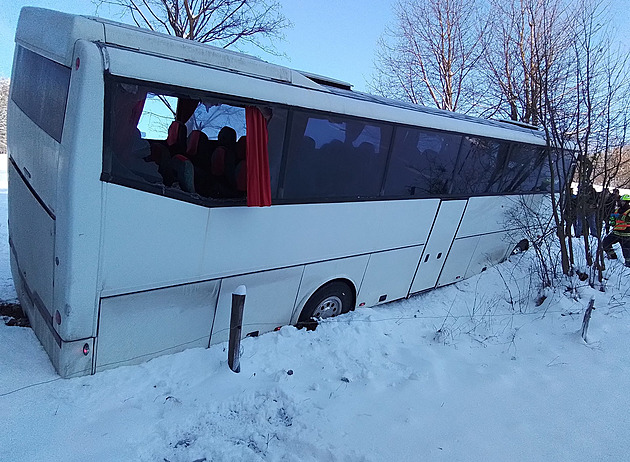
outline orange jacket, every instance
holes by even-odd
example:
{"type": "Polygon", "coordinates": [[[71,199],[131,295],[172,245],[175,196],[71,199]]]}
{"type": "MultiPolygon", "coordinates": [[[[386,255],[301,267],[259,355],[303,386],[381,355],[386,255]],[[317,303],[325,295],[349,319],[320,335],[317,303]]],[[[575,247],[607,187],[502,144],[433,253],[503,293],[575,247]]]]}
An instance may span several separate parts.
{"type": "Polygon", "coordinates": [[[630,237],[630,207],[626,210],[617,216],[616,215],[615,224],[613,230],[614,234],[625,237],[630,237]]]}

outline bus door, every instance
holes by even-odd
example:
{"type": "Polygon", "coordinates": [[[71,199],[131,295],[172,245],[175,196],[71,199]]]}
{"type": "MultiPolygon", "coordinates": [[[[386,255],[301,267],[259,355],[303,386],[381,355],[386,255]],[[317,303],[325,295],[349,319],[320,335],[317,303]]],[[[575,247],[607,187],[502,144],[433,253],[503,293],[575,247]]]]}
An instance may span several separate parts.
{"type": "Polygon", "coordinates": [[[420,259],[413,282],[412,283],[410,293],[415,293],[434,288],[436,284],[445,262],[452,243],[457,232],[464,212],[467,205],[468,200],[453,200],[451,201],[442,201],[439,208],[432,228],[420,259]]]}

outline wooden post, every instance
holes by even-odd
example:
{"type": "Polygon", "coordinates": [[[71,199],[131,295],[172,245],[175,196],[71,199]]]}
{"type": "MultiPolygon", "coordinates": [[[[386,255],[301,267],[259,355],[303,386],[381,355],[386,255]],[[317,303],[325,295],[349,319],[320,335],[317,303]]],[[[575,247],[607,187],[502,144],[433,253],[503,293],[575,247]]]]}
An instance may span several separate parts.
{"type": "Polygon", "coordinates": [[[591,299],[587,308],[584,315],[581,333],[581,335],[584,341],[587,342],[587,332],[589,325],[590,320],[592,311],[594,308],[594,298],[591,298],[591,299]]]}
{"type": "Polygon", "coordinates": [[[246,289],[244,285],[240,285],[232,294],[232,301],[230,327],[228,355],[228,364],[231,370],[236,373],[240,373],[240,345],[242,326],[243,315],[246,293],[246,289]]]}

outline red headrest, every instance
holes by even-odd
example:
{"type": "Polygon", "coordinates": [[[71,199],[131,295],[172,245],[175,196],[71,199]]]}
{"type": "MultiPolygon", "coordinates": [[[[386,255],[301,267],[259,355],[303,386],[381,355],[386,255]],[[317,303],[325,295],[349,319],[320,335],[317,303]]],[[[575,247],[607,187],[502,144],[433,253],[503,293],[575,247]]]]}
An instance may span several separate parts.
{"type": "Polygon", "coordinates": [[[192,131],[188,140],[186,155],[190,158],[198,154],[204,148],[207,143],[208,139],[206,134],[199,130],[192,131]]]}
{"type": "Polygon", "coordinates": [[[167,141],[167,145],[172,146],[182,142],[182,138],[184,141],[186,137],[186,132],[187,130],[185,125],[181,122],[177,121],[173,121],[169,127],[167,141]]]}

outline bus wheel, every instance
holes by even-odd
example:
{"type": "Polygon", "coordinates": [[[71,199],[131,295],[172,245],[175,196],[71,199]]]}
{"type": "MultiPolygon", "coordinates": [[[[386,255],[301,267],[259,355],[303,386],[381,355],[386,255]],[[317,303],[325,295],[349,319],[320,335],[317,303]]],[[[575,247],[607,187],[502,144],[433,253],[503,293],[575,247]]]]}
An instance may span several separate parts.
{"type": "Polygon", "coordinates": [[[318,324],[318,320],[335,316],[350,311],[353,307],[353,294],[351,288],[345,283],[341,281],[332,281],[318,289],[309,299],[306,303],[300,315],[297,325],[298,329],[305,327],[309,330],[314,330],[318,324]]]}
{"type": "Polygon", "coordinates": [[[527,239],[523,239],[516,245],[512,252],[513,255],[516,254],[527,251],[529,248],[529,242],[527,239]]]}

